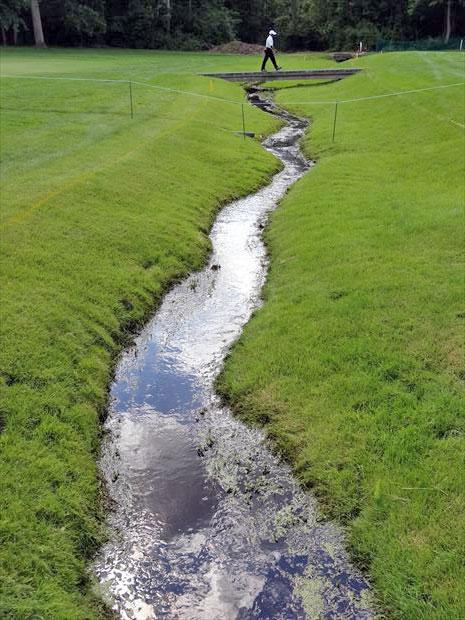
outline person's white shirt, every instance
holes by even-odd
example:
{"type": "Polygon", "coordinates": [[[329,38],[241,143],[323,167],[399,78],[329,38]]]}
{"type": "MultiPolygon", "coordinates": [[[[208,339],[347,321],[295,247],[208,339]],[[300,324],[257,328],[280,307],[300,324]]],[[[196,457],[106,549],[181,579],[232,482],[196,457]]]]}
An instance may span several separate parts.
{"type": "Polygon", "coordinates": [[[273,48],[274,44],[273,36],[271,34],[267,37],[266,42],[266,48],[273,48]]]}

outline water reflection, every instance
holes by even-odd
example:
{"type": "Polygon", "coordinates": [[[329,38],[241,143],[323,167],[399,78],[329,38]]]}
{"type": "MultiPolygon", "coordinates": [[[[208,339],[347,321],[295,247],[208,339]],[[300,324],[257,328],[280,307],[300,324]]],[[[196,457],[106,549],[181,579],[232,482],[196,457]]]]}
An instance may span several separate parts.
{"type": "Polygon", "coordinates": [[[285,166],[265,189],[223,208],[211,232],[213,252],[206,268],[175,287],[166,297],[160,309],[120,362],[111,392],[112,402],[106,426],[108,432],[100,464],[116,508],[109,518],[114,535],[97,559],[95,570],[121,618],[235,619],[371,618],[367,582],[349,565],[340,531],[332,525],[319,522],[313,499],[300,490],[288,468],[271,455],[262,432],[242,426],[218,400],[212,386],[226,353],[257,305],[266,270],[266,252],[260,236],[261,224],[291,184],[309,168],[297,146],[306,126],[297,119],[287,118],[287,125],[264,144],[285,166]]]}

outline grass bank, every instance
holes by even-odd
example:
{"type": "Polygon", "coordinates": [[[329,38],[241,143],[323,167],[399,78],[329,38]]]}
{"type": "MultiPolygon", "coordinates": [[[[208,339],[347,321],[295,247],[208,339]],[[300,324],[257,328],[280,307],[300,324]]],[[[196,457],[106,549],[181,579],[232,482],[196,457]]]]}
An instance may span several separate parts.
{"type": "MultiPolygon", "coordinates": [[[[15,618],[91,619],[105,614],[92,589],[84,567],[104,535],[96,461],[100,423],[106,404],[107,388],[115,358],[132,333],[154,307],[169,283],[201,265],[210,247],[206,234],[219,204],[263,184],[277,164],[255,141],[241,139],[232,132],[242,129],[241,106],[244,96],[240,86],[196,77],[197,71],[223,69],[233,64],[231,57],[191,54],[81,50],[5,50],[2,55],[2,75],[69,77],[66,81],[3,78],[1,83],[2,217],[1,348],[0,617],[15,618]],[[77,78],[126,79],[228,99],[231,103],[134,85],[134,119],[129,116],[128,83],[73,81],[77,78]]],[[[270,132],[276,124],[271,117],[247,107],[246,120],[259,133],[270,132]]],[[[252,68],[255,58],[235,61],[252,68]]]]}
{"type": "Polygon", "coordinates": [[[226,365],[218,386],[244,420],[265,425],[271,438],[291,462],[303,483],[319,496],[324,513],[347,525],[350,545],[357,562],[369,573],[383,606],[394,619],[457,619],[465,617],[465,522],[463,517],[465,504],[464,289],[462,253],[464,236],[464,86],[340,104],[335,144],[332,140],[334,106],[321,101],[344,100],[463,82],[465,55],[432,52],[376,55],[356,61],[364,73],[332,85],[277,89],[277,102],[314,120],[305,145],[317,166],[293,188],[273,216],[266,235],[271,257],[271,270],[265,293],[265,303],[247,327],[226,365]]]}

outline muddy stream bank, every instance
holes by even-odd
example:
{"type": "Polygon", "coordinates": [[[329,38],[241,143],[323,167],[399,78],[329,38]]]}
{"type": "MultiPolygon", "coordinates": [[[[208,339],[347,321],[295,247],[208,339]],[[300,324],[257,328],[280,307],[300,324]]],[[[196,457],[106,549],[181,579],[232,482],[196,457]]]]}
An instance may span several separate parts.
{"type": "MultiPolygon", "coordinates": [[[[159,309],[120,361],[113,384],[100,465],[114,508],[109,517],[111,538],[101,551],[93,567],[103,589],[120,618],[144,620],[159,618],[194,620],[337,618],[372,619],[368,584],[348,560],[341,531],[332,524],[319,520],[315,500],[299,488],[289,468],[273,455],[261,430],[248,428],[233,417],[214,392],[213,385],[228,350],[260,302],[260,292],[266,278],[267,262],[261,231],[266,219],[290,186],[310,169],[298,146],[307,124],[267,104],[265,108],[285,120],[283,128],[264,142],[263,146],[281,160],[283,168],[264,189],[223,207],[211,231],[212,252],[208,265],[200,272],[194,273],[168,293],[159,309]]],[[[260,104],[256,93],[251,100],[260,104]]]]}

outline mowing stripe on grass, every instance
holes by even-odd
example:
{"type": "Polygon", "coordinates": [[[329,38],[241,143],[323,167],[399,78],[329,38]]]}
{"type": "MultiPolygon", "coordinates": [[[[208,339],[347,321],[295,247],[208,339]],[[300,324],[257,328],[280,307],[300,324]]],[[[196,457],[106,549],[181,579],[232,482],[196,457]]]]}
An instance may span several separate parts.
{"type": "Polygon", "coordinates": [[[320,104],[348,103],[372,100],[404,95],[416,93],[442,89],[459,86],[465,86],[465,82],[460,82],[451,84],[403,91],[382,94],[348,99],[334,100],[299,101],[280,101],[280,104],[285,105],[297,105],[320,104]]]}
{"type": "Polygon", "coordinates": [[[241,105],[241,101],[235,101],[224,98],[207,95],[200,93],[178,89],[169,88],[143,82],[131,80],[114,80],[104,79],[82,78],[57,77],[35,76],[1,75],[0,78],[43,80],[83,82],[110,83],[121,83],[138,85],[162,91],[169,92],[203,98],[206,99],[219,101],[223,103],[228,103],[236,105],[241,105]]]}
{"type": "MultiPolygon", "coordinates": [[[[92,170],[86,173],[82,174],[68,182],[58,189],[51,192],[34,204],[26,211],[11,218],[4,223],[5,227],[11,226],[26,221],[39,209],[47,204],[51,200],[71,189],[73,189],[86,180],[100,173],[104,170],[117,165],[128,159],[147,145],[143,144],[138,145],[137,147],[106,164],[100,168],[92,170]]],[[[198,113],[197,109],[196,111],[189,114],[184,118],[179,119],[175,124],[157,134],[156,140],[158,140],[187,124],[191,117],[198,113]]]]}

